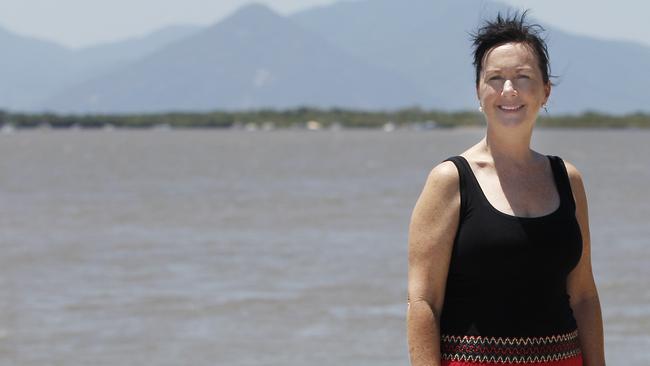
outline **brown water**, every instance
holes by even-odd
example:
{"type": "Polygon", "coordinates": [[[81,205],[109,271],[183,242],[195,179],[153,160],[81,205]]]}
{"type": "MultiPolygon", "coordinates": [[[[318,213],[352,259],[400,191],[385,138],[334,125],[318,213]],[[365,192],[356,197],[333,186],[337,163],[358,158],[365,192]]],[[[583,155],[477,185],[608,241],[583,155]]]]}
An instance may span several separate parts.
{"type": "MultiPolygon", "coordinates": [[[[0,365],[408,365],[405,328],[407,226],[411,211],[430,168],[448,156],[457,154],[483,137],[480,129],[417,132],[342,131],[336,132],[280,131],[262,132],[228,131],[21,131],[0,136],[0,365]]],[[[558,155],[572,162],[582,171],[589,199],[594,268],[604,312],[608,362],[612,365],[650,365],[650,251],[649,242],[650,130],[536,130],[532,146],[541,152],[558,155]]]]}

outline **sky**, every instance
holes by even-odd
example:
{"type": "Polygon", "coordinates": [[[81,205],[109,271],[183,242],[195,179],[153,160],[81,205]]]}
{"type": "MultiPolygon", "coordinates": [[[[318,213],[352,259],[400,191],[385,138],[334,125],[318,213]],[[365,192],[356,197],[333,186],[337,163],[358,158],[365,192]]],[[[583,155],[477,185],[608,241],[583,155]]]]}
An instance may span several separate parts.
{"type": "MultiPolygon", "coordinates": [[[[165,26],[179,24],[207,25],[215,23],[251,1],[246,0],[36,0],[0,0],[0,27],[19,34],[52,41],[73,48],[141,36],[165,26]]],[[[501,0],[511,5],[532,10],[531,15],[547,24],[569,32],[604,39],[628,40],[650,46],[650,24],[647,20],[650,12],[650,1],[643,0],[524,0],[501,0]]],[[[338,0],[256,0],[267,5],[282,14],[288,14],[314,6],[330,4],[338,0]]],[[[460,0],[430,0],[435,1],[464,1],[460,0]]]]}

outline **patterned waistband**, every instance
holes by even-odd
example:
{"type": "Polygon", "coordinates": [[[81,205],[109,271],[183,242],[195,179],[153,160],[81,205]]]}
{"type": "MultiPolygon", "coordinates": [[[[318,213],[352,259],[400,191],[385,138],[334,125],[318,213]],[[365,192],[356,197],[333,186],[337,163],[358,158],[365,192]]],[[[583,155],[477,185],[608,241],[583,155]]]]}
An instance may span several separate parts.
{"type": "Polygon", "coordinates": [[[554,362],[577,356],[581,353],[578,337],[578,331],[576,330],[571,333],[540,337],[498,337],[441,335],[441,345],[442,359],[453,361],[487,363],[525,363],[554,362]]]}

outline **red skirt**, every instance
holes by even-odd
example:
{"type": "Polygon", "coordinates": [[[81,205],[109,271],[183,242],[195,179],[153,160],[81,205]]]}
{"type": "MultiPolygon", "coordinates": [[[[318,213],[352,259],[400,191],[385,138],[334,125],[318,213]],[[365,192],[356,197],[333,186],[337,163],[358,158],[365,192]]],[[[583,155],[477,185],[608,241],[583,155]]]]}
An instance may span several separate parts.
{"type": "Polygon", "coordinates": [[[570,333],[539,337],[501,337],[441,335],[442,366],[504,366],[508,365],[543,366],[583,366],[577,330],[570,333]]]}

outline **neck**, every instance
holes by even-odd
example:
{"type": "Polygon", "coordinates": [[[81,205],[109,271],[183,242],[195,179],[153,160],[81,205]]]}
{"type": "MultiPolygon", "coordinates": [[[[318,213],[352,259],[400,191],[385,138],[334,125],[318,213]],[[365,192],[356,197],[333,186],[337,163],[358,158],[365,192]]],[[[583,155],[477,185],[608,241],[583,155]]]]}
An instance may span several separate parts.
{"type": "Polygon", "coordinates": [[[532,134],[532,128],[526,130],[522,129],[504,129],[496,130],[488,125],[486,136],[481,142],[484,152],[494,160],[495,164],[502,163],[518,165],[526,165],[533,161],[534,157],[532,150],[530,149],[530,145],[532,134]]]}

